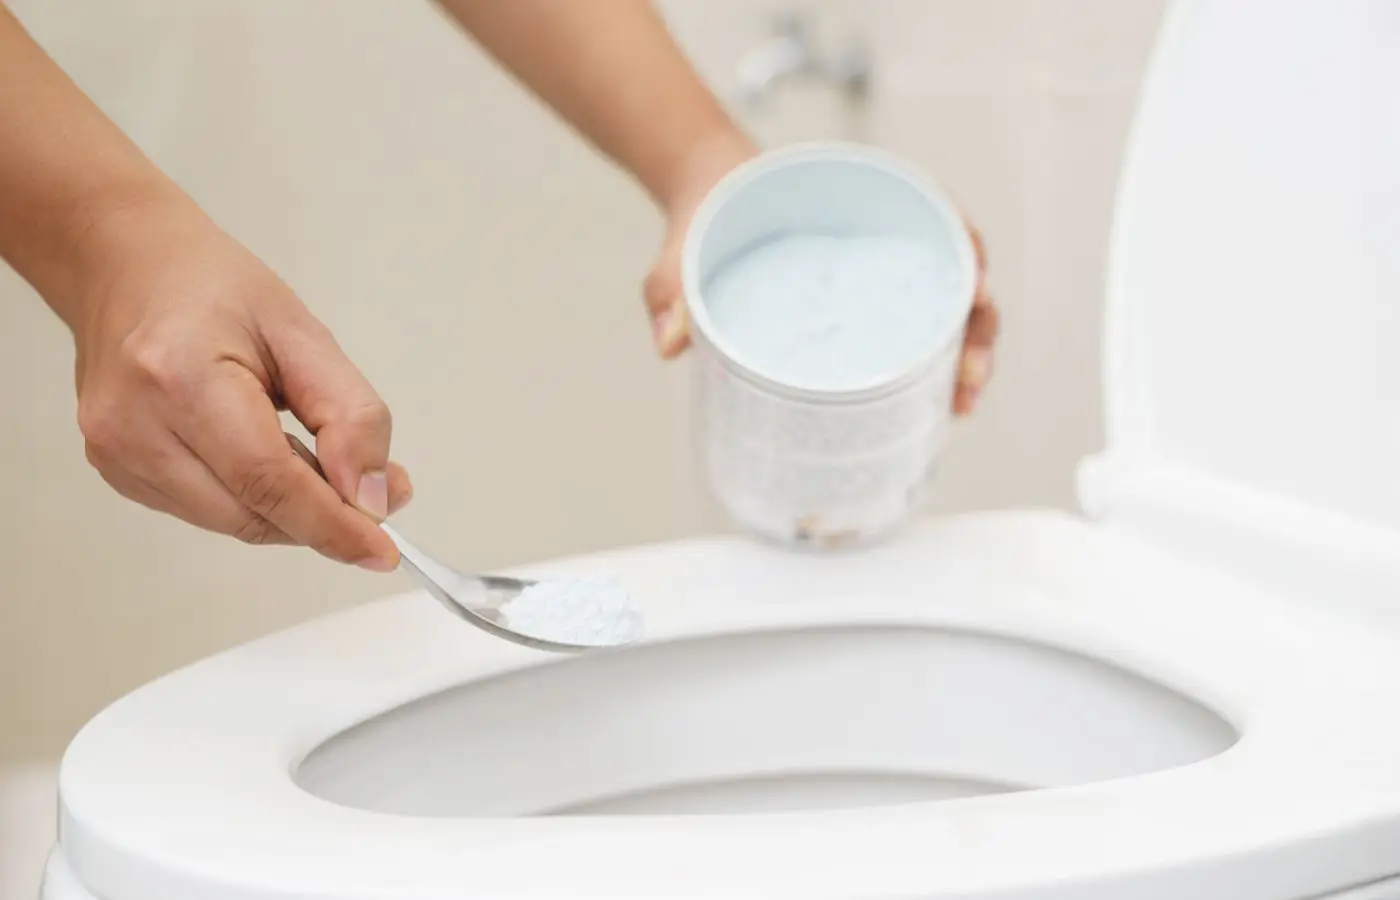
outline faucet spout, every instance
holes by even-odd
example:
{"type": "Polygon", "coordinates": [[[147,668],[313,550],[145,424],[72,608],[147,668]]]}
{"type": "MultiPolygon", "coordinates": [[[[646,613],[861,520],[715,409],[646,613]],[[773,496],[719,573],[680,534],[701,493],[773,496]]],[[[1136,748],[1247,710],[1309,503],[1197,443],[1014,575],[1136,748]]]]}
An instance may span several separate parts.
{"type": "Polygon", "coordinates": [[[843,53],[830,58],[822,54],[813,38],[811,23],[806,13],[789,11],[777,17],[772,35],[767,42],[744,57],[738,66],[738,89],[741,102],[750,107],[760,106],[781,84],[800,79],[822,79],[853,98],[862,98],[868,89],[871,65],[867,51],[862,43],[853,40],[843,53]]]}
{"type": "Polygon", "coordinates": [[[810,74],[814,71],[814,61],[805,46],[786,39],[778,39],[752,53],[740,63],[738,79],[741,98],[746,105],[757,106],[779,85],[798,76],[810,74]]]}

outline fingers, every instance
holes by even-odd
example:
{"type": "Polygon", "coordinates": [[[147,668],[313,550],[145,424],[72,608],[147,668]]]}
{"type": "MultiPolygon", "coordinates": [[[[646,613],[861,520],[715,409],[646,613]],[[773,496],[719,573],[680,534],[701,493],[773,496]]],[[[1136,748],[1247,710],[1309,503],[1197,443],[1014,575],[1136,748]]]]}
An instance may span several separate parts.
{"type": "Polygon", "coordinates": [[[979,230],[969,221],[964,219],[974,249],[978,271],[976,293],[965,331],[963,352],[954,393],[953,410],[956,416],[967,415],[974,411],[981,394],[992,375],[994,346],[999,332],[1000,318],[996,305],[986,286],[988,255],[984,239],[979,230]]]}
{"type": "Polygon", "coordinates": [[[391,489],[388,460],[393,419],[387,406],[322,325],[307,315],[293,322],[281,322],[264,336],[277,364],[282,397],[291,411],[316,436],[316,455],[329,483],[345,500],[376,521],[380,521],[407,502],[411,489],[405,494],[406,474],[399,470],[397,489],[391,489]]]}
{"type": "MultiPolygon", "coordinates": [[[[965,331],[964,346],[954,392],[953,408],[956,416],[972,413],[992,373],[994,348],[1000,325],[999,312],[986,286],[988,255],[984,238],[974,224],[964,219],[975,254],[977,269],[976,293],[965,331]]],[[[684,229],[673,226],[660,253],[656,264],[644,283],[644,300],[652,325],[653,339],[663,359],[671,359],[679,355],[691,344],[690,325],[684,301],[680,260],[684,229]]]]}
{"type": "Polygon", "coordinates": [[[963,219],[973,246],[979,275],[979,291],[988,269],[988,256],[985,241],[979,229],[968,220],[963,219]]]}
{"type": "MultiPolygon", "coordinates": [[[[388,492],[389,501],[388,506],[390,515],[396,513],[406,506],[413,496],[413,489],[407,471],[400,465],[390,461],[387,472],[388,492]]],[[[315,471],[324,477],[324,471],[317,457],[303,442],[294,435],[286,434],[286,439],[295,453],[315,471]]]]}
{"type": "Polygon", "coordinates": [[[991,296],[984,290],[976,298],[967,323],[954,396],[953,411],[957,416],[967,415],[974,411],[981,394],[991,377],[993,370],[994,348],[999,329],[999,314],[991,296]]]}
{"type": "Polygon", "coordinates": [[[240,504],[300,544],[306,545],[330,558],[375,571],[390,571],[398,566],[398,553],[393,543],[371,519],[346,504],[340,495],[298,455],[290,452],[277,415],[260,382],[248,370],[230,362],[198,388],[199,402],[184,415],[176,433],[240,504]]]}
{"type": "Polygon", "coordinates": [[[298,456],[319,475],[324,476],[324,472],[316,456],[299,438],[286,432],[285,438],[294,453],[298,456]]]}
{"type": "Polygon", "coordinates": [[[992,371],[992,355],[990,349],[973,348],[965,352],[954,392],[953,411],[956,416],[969,415],[974,411],[992,371]]]}
{"type": "Polygon", "coordinates": [[[203,529],[237,538],[249,544],[286,544],[295,543],[285,533],[238,502],[201,462],[173,434],[153,426],[135,432],[147,437],[145,441],[127,443],[120,457],[91,440],[87,442],[87,458],[108,485],[124,497],[154,510],[174,516],[203,529]]]}
{"type": "Polygon", "coordinates": [[[681,269],[681,245],[684,231],[673,228],[659,256],[656,264],[644,283],[644,301],[651,321],[653,341],[663,359],[674,359],[683,352],[691,343],[689,316],[684,302],[681,269]]]}
{"type": "Polygon", "coordinates": [[[981,347],[990,348],[994,345],[999,334],[1000,322],[1000,314],[992,297],[984,291],[977,296],[970,312],[965,332],[965,344],[970,347],[981,347]]]}
{"type": "MultiPolygon", "coordinates": [[[[334,558],[381,572],[398,563],[390,542],[363,515],[353,512],[309,467],[297,463],[304,473],[311,473],[325,502],[340,516],[349,515],[352,526],[368,527],[370,543],[369,560],[353,539],[336,541],[314,536],[325,527],[306,526],[296,538],[270,519],[266,503],[246,502],[200,458],[201,454],[159,420],[143,414],[131,415],[129,405],[106,401],[99,392],[80,403],[79,425],[85,437],[88,460],[108,485],[126,498],[209,531],[231,536],[250,544],[311,544],[334,558]]],[[[401,466],[389,466],[391,504],[395,509],[405,504],[413,491],[401,466]]],[[[271,405],[254,375],[230,365],[228,370],[242,373],[238,380],[250,386],[241,405],[261,403],[270,414],[271,405]]],[[[194,437],[208,424],[195,421],[184,430],[198,446],[222,446],[228,444],[222,433],[205,442],[194,437]]],[[[243,417],[216,415],[208,419],[235,433],[243,417]]],[[[212,394],[200,397],[201,405],[214,402],[212,394]]],[[[137,408],[154,414],[153,403],[137,408]]],[[[296,518],[295,503],[286,515],[296,518]]],[[[293,460],[282,443],[280,452],[293,460]]],[[[316,459],[301,446],[305,458],[316,459]]],[[[248,487],[245,497],[257,493],[248,487]]],[[[269,420],[277,425],[274,413],[269,420]]]]}
{"type": "Polygon", "coordinates": [[[680,161],[664,202],[668,218],[666,235],[655,264],[644,284],[644,299],[652,327],[653,340],[661,357],[668,360],[679,357],[692,343],[691,326],[684,298],[682,275],[683,245],[692,215],[715,184],[737,167],[755,157],[759,150],[750,137],[735,128],[722,128],[692,145],[680,161]]]}
{"type": "Polygon", "coordinates": [[[395,514],[408,505],[413,496],[413,488],[408,474],[404,467],[398,463],[390,462],[388,466],[387,476],[388,482],[388,511],[390,515],[395,514]]]}

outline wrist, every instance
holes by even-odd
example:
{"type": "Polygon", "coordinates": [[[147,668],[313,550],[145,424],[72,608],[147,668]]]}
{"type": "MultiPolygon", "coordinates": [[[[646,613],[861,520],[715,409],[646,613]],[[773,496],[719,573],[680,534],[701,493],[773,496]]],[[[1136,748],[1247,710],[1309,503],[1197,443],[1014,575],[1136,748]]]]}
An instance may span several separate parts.
{"type": "Polygon", "coordinates": [[[708,131],[693,141],[676,159],[657,198],[659,204],[668,216],[688,215],[698,205],[710,188],[732,169],[755,156],[759,150],[750,138],[731,123],[727,122],[708,131]]]}
{"type": "Polygon", "coordinates": [[[86,198],[66,217],[61,230],[65,277],[55,288],[49,303],[76,335],[96,311],[94,307],[109,293],[108,288],[136,260],[161,247],[187,229],[192,216],[201,214],[191,199],[171,183],[159,178],[146,182],[112,185],[86,198]]]}

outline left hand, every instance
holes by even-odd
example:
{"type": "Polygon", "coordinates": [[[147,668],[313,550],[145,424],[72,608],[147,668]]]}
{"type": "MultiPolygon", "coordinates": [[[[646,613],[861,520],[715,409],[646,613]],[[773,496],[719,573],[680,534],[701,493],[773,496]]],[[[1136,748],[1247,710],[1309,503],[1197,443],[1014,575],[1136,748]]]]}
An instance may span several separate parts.
{"type": "MultiPolygon", "coordinates": [[[[667,226],[663,244],[644,284],[643,296],[651,323],[654,343],[663,359],[675,359],[691,344],[689,322],[683,297],[681,265],[683,243],[690,220],[707,193],[728,172],[757,154],[757,149],[744,138],[734,135],[709,142],[696,150],[679,181],[680,188],[666,209],[667,226]]],[[[993,353],[999,325],[999,312],[986,286],[987,256],[982,236],[970,222],[966,223],[977,254],[978,278],[973,306],[966,327],[953,406],[954,415],[968,415],[974,410],[992,372],[993,353]]]]}

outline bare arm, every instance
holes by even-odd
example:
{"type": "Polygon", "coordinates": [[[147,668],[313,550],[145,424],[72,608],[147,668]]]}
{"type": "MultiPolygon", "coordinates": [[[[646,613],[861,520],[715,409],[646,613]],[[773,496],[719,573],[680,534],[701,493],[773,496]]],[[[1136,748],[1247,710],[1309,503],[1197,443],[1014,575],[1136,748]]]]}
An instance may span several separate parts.
{"type": "Polygon", "coordinates": [[[330,336],[286,285],[216,225],[119,130],[30,38],[0,1],[0,255],[34,287],[75,334],[79,422],[89,460],[112,488],[133,501],[249,543],[304,543],[332,558],[382,572],[395,568],[398,551],[373,521],[407,502],[411,489],[403,469],[389,462],[389,411],[330,336]],[[331,486],[289,449],[274,401],[284,402],[317,437],[317,450],[331,486]]]}
{"type": "Polygon", "coordinates": [[[492,55],[611,159],[633,174],[667,216],[666,236],[643,290],[655,344],[663,358],[677,357],[690,343],[689,326],[681,296],[680,254],[685,229],[695,208],[714,182],[757,151],[695,72],[648,0],[437,0],[492,55]]]}
{"type": "Polygon", "coordinates": [[[747,141],[688,62],[648,0],[438,0],[485,49],[606,154],[635,175],[655,201],[668,209],[680,202],[696,177],[693,172],[707,157],[748,155],[747,141]]]}
{"type": "MultiPolygon", "coordinates": [[[[667,215],[667,232],[655,263],[644,284],[644,295],[657,347],[663,358],[674,358],[686,349],[690,339],[681,281],[681,248],[690,217],[703,197],[719,178],[757,152],[688,63],[649,0],[437,0],[485,49],[613,160],[632,172],[667,215]]],[[[980,289],[972,318],[955,407],[958,412],[970,412],[990,371],[991,346],[996,334],[996,310],[985,290],[980,289]]]]}
{"type": "Polygon", "coordinates": [[[78,280],[95,265],[100,225],[112,212],[151,200],[179,195],[178,191],[31,39],[10,11],[0,2],[0,255],[31,283],[71,328],[78,313],[78,280]]]}

